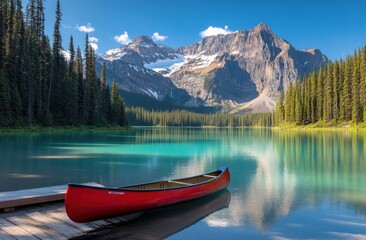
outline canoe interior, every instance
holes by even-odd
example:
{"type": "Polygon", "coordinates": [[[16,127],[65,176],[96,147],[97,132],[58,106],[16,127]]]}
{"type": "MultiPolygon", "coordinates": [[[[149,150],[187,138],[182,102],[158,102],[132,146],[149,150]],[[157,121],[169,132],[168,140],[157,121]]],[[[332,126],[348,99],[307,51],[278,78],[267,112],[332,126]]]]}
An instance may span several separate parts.
{"type": "Polygon", "coordinates": [[[171,180],[162,181],[158,182],[144,184],[131,186],[129,187],[123,187],[123,189],[132,190],[148,190],[165,189],[181,187],[190,186],[206,182],[215,178],[221,174],[222,172],[221,170],[217,170],[219,171],[212,172],[208,174],[197,176],[186,178],[171,180]]]}

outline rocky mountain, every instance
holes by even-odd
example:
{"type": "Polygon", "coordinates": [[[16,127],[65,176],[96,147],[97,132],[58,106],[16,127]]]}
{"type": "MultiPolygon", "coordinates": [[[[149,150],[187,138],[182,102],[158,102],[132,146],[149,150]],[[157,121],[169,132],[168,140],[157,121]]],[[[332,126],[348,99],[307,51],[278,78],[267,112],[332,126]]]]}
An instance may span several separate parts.
{"type": "Polygon", "coordinates": [[[153,70],[145,68],[144,65],[153,62],[164,59],[174,59],[178,58],[178,54],[171,48],[162,45],[158,45],[153,42],[152,39],[146,36],[142,36],[135,39],[134,41],[127,45],[122,47],[110,50],[103,56],[99,56],[97,60],[99,64],[98,69],[101,70],[102,63],[105,62],[107,70],[107,78],[110,82],[114,79],[118,82],[121,89],[130,92],[146,95],[160,101],[166,101],[185,106],[198,106],[200,102],[189,96],[185,90],[177,88],[170,79],[165,77],[153,70]]]}
{"type": "Polygon", "coordinates": [[[155,62],[159,60],[173,59],[178,58],[177,52],[171,48],[163,45],[159,45],[154,42],[150,37],[146,36],[139,36],[134,41],[127,45],[114,49],[107,51],[103,58],[108,61],[122,60],[127,63],[133,64],[140,67],[143,67],[143,65],[155,62]]]}
{"type": "Polygon", "coordinates": [[[282,89],[286,89],[290,82],[296,81],[298,77],[313,70],[327,63],[328,59],[318,49],[297,50],[288,42],[278,37],[267,25],[261,23],[249,31],[242,30],[224,35],[209,36],[192,45],[179,48],[177,51],[165,46],[155,44],[150,38],[145,36],[136,38],[133,42],[125,46],[108,51],[101,61],[106,61],[109,75],[119,80],[123,89],[133,92],[143,93],[161,100],[168,98],[177,103],[189,106],[201,105],[210,106],[219,106],[228,111],[235,112],[249,111],[258,112],[264,112],[273,110],[275,106],[275,100],[278,94],[282,89]]]}

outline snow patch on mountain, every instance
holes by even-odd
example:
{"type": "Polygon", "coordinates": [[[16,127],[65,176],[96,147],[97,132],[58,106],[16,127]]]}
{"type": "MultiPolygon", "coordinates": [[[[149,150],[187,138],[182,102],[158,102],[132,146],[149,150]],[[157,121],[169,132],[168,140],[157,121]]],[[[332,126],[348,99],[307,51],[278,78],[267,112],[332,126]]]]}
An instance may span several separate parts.
{"type": "Polygon", "coordinates": [[[159,94],[157,92],[150,89],[146,89],[148,90],[140,89],[148,95],[152,97],[153,97],[158,100],[159,98],[159,94]]]}
{"type": "Polygon", "coordinates": [[[204,55],[205,51],[201,52],[201,53],[193,55],[187,55],[185,56],[181,54],[177,54],[177,58],[171,59],[169,59],[159,60],[153,63],[147,64],[144,65],[145,68],[151,69],[158,73],[159,73],[166,77],[170,77],[174,72],[178,71],[184,66],[188,64],[193,65],[192,69],[198,69],[205,68],[211,65],[214,61],[217,56],[217,54],[209,55],[204,55]]]}
{"type": "Polygon", "coordinates": [[[116,48],[114,49],[108,50],[105,55],[102,56],[103,59],[107,61],[113,61],[118,60],[125,56],[130,54],[130,52],[124,52],[124,48],[116,48]]]}
{"type": "Polygon", "coordinates": [[[176,56],[176,58],[172,59],[160,59],[155,62],[147,64],[144,64],[144,67],[148,69],[166,69],[173,65],[173,64],[182,62],[184,57],[183,55],[179,54],[174,56],[176,56]]]}
{"type": "Polygon", "coordinates": [[[205,68],[211,65],[217,56],[217,54],[213,54],[215,55],[202,55],[194,56],[196,55],[190,56],[188,56],[192,59],[196,60],[196,66],[191,69],[196,69],[205,68]]]}

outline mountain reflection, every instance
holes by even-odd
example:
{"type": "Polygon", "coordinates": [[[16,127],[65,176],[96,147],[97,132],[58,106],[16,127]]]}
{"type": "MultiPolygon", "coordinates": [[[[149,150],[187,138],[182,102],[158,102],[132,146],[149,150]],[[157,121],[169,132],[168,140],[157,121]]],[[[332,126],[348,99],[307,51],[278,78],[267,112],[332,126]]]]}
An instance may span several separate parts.
{"type": "MultiPolygon", "coordinates": [[[[302,132],[304,133],[262,131],[260,137],[252,138],[253,131],[239,129],[227,131],[224,140],[212,143],[211,146],[203,147],[198,157],[191,157],[190,161],[183,165],[177,165],[171,176],[172,178],[201,173],[209,170],[215,162],[226,163],[222,159],[222,155],[233,155],[236,161],[226,161],[232,173],[232,181],[230,187],[232,194],[230,207],[226,210],[210,216],[204,220],[210,227],[224,227],[241,226],[252,224],[259,229],[267,229],[283,216],[287,216],[297,209],[307,205],[315,206],[327,201],[338,203],[344,203],[356,212],[366,216],[366,190],[364,185],[366,181],[365,135],[347,132],[302,132]],[[220,149],[226,149],[224,154],[220,149]]],[[[210,134],[206,132],[203,136],[199,136],[199,131],[194,132],[193,139],[204,138],[208,141],[214,139],[220,130],[212,130],[210,134]]],[[[191,151],[195,151],[194,145],[191,151]]]]}
{"type": "Polygon", "coordinates": [[[120,224],[108,229],[103,229],[99,231],[81,236],[74,239],[105,239],[103,240],[114,239],[164,239],[194,224],[209,215],[229,206],[230,202],[230,192],[226,189],[217,193],[198,199],[175,205],[147,211],[140,217],[130,222],[120,224]]]}

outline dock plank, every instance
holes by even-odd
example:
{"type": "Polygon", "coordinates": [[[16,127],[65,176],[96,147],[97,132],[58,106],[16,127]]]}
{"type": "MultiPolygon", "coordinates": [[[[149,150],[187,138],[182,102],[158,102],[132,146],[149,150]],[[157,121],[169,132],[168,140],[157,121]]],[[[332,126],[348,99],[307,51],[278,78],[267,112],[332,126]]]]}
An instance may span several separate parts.
{"type": "Polygon", "coordinates": [[[0,240],[15,240],[15,238],[14,238],[10,235],[4,231],[3,232],[2,228],[0,228],[0,240]]]}
{"type": "Polygon", "coordinates": [[[54,236],[53,232],[47,229],[46,229],[42,226],[35,224],[35,221],[33,221],[28,218],[23,218],[14,216],[12,217],[7,218],[7,220],[15,224],[16,225],[21,227],[30,233],[38,238],[45,240],[53,240],[58,238],[52,237],[53,234],[54,236]]]}
{"type": "Polygon", "coordinates": [[[29,232],[18,226],[12,223],[5,219],[0,219],[0,226],[2,230],[13,237],[18,240],[39,240],[29,232]]]}
{"type": "Polygon", "coordinates": [[[69,219],[65,212],[64,213],[58,212],[50,212],[50,211],[46,213],[48,217],[49,216],[55,218],[56,218],[61,221],[71,226],[73,226],[83,232],[87,232],[92,230],[94,229],[84,224],[74,222],[69,219]]]}
{"type": "Polygon", "coordinates": [[[37,221],[43,222],[43,224],[55,230],[61,234],[68,238],[74,237],[82,234],[82,232],[65,224],[63,224],[55,219],[51,218],[50,218],[39,212],[33,212],[35,213],[30,213],[26,215],[37,221]]]}

